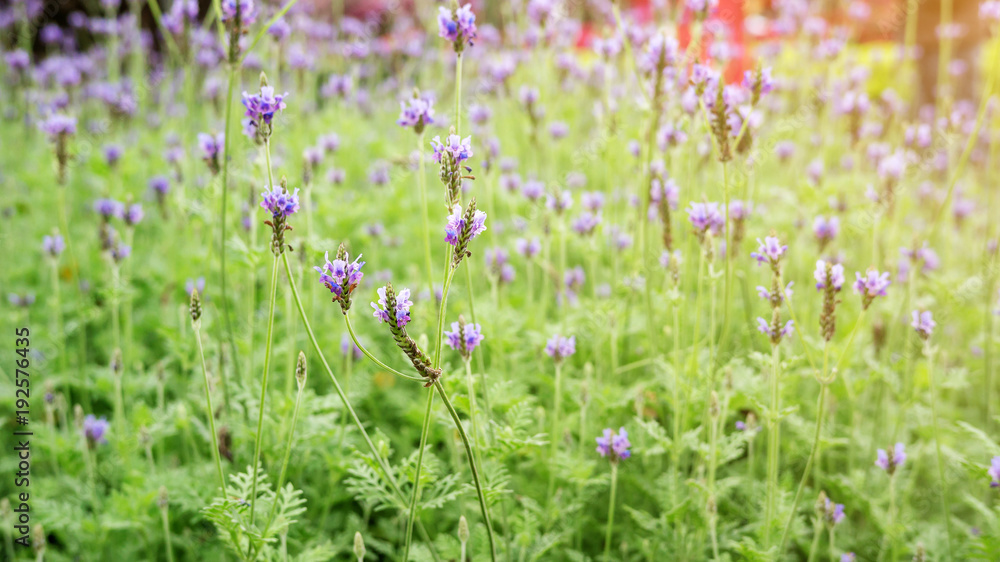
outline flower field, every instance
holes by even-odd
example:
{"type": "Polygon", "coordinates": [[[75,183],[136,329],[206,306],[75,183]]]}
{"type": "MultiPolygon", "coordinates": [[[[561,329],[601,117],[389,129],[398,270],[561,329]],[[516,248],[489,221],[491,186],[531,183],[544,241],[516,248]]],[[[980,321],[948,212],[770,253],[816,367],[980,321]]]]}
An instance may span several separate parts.
{"type": "Polygon", "coordinates": [[[981,33],[970,60],[961,46],[973,31],[957,21],[960,7],[941,1],[937,36],[918,37],[916,7],[873,10],[879,3],[780,0],[747,17],[713,0],[639,3],[545,0],[465,4],[224,0],[102,0],[78,5],[16,0],[0,8],[3,125],[0,130],[2,289],[0,508],[4,560],[205,560],[801,561],[1000,560],[1000,1],[986,0],[975,9],[981,33]],[[874,27],[891,37],[881,44],[860,39],[874,27]],[[933,69],[933,92],[917,85],[933,69]]]}

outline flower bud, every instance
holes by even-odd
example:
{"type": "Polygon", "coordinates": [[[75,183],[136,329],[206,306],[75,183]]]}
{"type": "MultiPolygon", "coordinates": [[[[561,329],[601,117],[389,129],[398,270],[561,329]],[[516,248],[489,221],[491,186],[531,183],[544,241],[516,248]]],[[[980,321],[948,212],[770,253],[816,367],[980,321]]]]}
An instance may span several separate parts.
{"type": "Polygon", "coordinates": [[[169,502],[168,491],[165,486],[161,486],[159,490],[158,507],[162,510],[166,510],[168,506],[169,502]]]}
{"type": "Polygon", "coordinates": [[[463,514],[460,518],[458,528],[458,535],[459,539],[463,545],[467,543],[470,537],[470,532],[468,524],[466,519],[463,514]]]}
{"type": "Polygon", "coordinates": [[[306,357],[301,350],[299,353],[295,371],[295,375],[299,390],[304,389],[307,377],[307,372],[306,357]]]}
{"type": "Polygon", "coordinates": [[[192,322],[192,327],[196,330],[200,330],[200,320],[202,312],[200,296],[198,292],[197,288],[193,288],[191,294],[189,309],[192,322]]]}
{"type": "Polygon", "coordinates": [[[363,560],[366,553],[366,550],[362,536],[360,532],[356,532],[354,538],[354,545],[353,550],[356,557],[359,562],[363,560]]]}

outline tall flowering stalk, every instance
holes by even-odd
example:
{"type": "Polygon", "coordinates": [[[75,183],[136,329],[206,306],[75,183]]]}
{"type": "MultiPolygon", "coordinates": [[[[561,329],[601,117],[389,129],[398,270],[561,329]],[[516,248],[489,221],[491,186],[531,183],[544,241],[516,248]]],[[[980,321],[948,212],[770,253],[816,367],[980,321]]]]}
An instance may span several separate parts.
{"type": "Polygon", "coordinates": [[[554,490],[556,466],[555,458],[558,451],[558,446],[562,432],[561,426],[562,380],[562,363],[576,352],[575,341],[575,336],[565,337],[557,334],[548,340],[544,352],[553,359],[555,372],[554,387],[554,398],[550,442],[549,465],[550,472],[547,501],[551,500],[554,490]]]}
{"type": "Polygon", "coordinates": [[[201,299],[197,288],[193,288],[191,293],[189,309],[193,330],[195,334],[204,381],[205,389],[206,410],[211,436],[212,452],[220,480],[220,487],[223,497],[228,497],[225,477],[221,462],[218,438],[218,434],[215,427],[215,411],[212,404],[210,388],[210,384],[201,335],[201,316],[202,312],[201,299]]]}
{"type": "Polygon", "coordinates": [[[600,456],[609,460],[611,467],[609,504],[605,537],[604,560],[607,562],[611,561],[610,552],[614,520],[617,485],[618,465],[620,461],[631,457],[631,445],[627,432],[623,426],[616,435],[610,428],[604,430],[601,437],[596,438],[597,445],[596,450],[600,456]]]}
{"type": "Polygon", "coordinates": [[[794,329],[793,321],[790,320],[782,327],[780,313],[783,302],[790,296],[787,288],[783,286],[782,280],[781,261],[788,248],[775,237],[769,235],[763,242],[758,238],[759,249],[750,256],[760,264],[768,264],[772,272],[772,282],[770,291],[759,286],[757,293],[771,305],[772,312],[770,321],[757,317],[758,329],[769,338],[772,346],[772,371],[770,381],[770,401],[767,419],[768,431],[768,452],[764,530],[765,546],[770,547],[777,492],[780,439],[780,394],[779,390],[780,362],[780,343],[785,336],[790,336],[794,329]]]}
{"type": "MultiPolygon", "coordinates": [[[[279,259],[284,255],[286,249],[291,250],[285,241],[285,233],[293,228],[288,224],[288,218],[299,210],[298,189],[289,193],[282,178],[282,185],[278,186],[269,183],[267,190],[261,194],[262,199],[260,206],[270,213],[271,219],[265,222],[272,230],[272,237],[270,246],[273,257],[269,293],[267,330],[259,409],[254,451],[253,480],[250,515],[250,524],[253,525],[255,514],[256,490],[258,479],[259,463],[265,405],[271,356],[278,264],[279,259]]],[[[269,181],[272,175],[268,157],[268,171],[269,181]]],[[[290,270],[288,279],[292,278],[290,270]]]]}
{"type": "Polygon", "coordinates": [[[930,396],[938,482],[941,504],[947,535],[948,553],[952,552],[952,533],[950,519],[950,509],[946,485],[944,466],[944,459],[941,450],[940,428],[937,401],[938,390],[937,383],[934,373],[934,358],[937,350],[930,344],[930,339],[936,324],[930,311],[923,311],[913,310],[911,326],[924,343],[923,353],[927,362],[928,376],[930,387],[930,396]]]}
{"type": "Polygon", "coordinates": [[[429,215],[426,180],[425,163],[425,147],[424,134],[426,125],[434,123],[433,117],[434,111],[432,100],[421,97],[419,90],[414,89],[412,98],[405,102],[401,102],[401,112],[396,124],[403,127],[412,128],[418,137],[417,145],[418,165],[418,183],[421,199],[422,211],[424,248],[428,286],[428,291],[433,292],[433,271],[430,244],[429,215]]]}

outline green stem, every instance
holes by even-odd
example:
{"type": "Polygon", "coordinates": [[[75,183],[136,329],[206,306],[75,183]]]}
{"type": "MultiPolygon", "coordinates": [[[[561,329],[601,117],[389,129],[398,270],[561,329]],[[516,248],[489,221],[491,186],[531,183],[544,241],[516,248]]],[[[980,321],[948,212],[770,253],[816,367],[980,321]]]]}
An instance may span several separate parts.
{"type": "Polygon", "coordinates": [[[210,393],[210,385],[201,336],[200,327],[195,327],[195,332],[201,366],[204,378],[205,390],[206,407],[211,437],[213,455],[217,468],[222,493],[223,497],[228,497],[224,473],[221,461],[218,442],[218,435],[216,431],[214,419],[215,416],[210,393]]]}
{"type": "Polygon", "coordinates": [[[433,268],[430,245],[429,217],[425,165],[425,160],[424,131],[419,134],[418,141],[419,167],[418,170],[418,183],[420,192],[422,208],[423,231],[425,258],[427,273],[428,288],[429,294],[433,296],[434,292],[433,279],[433,268]]]}
{"type": "Polygon", "coordinates": [[[549,465],[549,480],[547,498],[547,502],[551,500],[554,490],[556,466],[556,458],[561,430],[560,426],[561,414],[561,404],[562,370],[561,361],[556,361],[555,366],[554,393],[554,400],[550,440],[549,465]]]}
{"type": "MultiPolygon", "coordinates": [[[[255,505],[257,497],[256,493],[258,478],[259,462],[262,439],[262,429],[271,353],[278,264],[278,255],[274,255],[269,295],[268,318],[262,381],[257,428],[255,439],[253,470],[253,479],[250,512],[250,525],[253,525],[255,517],[255,505]]],[[[289,280],[293,278],[291,272],[287,267],[287,256],[285,262],[289,280]]]]}
{"type": "Polygon", "coordinates": [[[304,380],[298,387],[286,444],[285,451],[276,487],[276,498],[272,505],[264,531],[262,536],[267,536],[267,533],[273,523],[276,513],[278,504],[277,497],[279,495],[284,484],[294,438],[294,434],[305,386],[304,380]]]}
{"type": "Polygon", "coordinates": [[[402,378],[422,382],[427,382],[424,378],[418,376],[410,375],[401,372],[386,365],[381,361],[375,357],[362,346],[355,333],[348,314],[343,314],[350,335],[355,345],[369,359],[382,369],[402,378]]]}
{"type": "Polygon", "coordinates": [[[164,540],[166,548],[166,553],[168,562],[173,562],[174,560],[171,539],[171,535],[169,523],[168,505],[164,505],[160,510],[164,534],[164,540]]]}
{"type": "Polygon", "coordinates": [[[605,562],[610,562],[611,559],[610,554],[615,508],[616,491],[617,485],[618,463],[614,461],[611,464],[611,483],[607,522],[605,534],[605,539],[604,558],[605,562]]]}
{"type": "Polygon", "coordinates": [[[780,397],[779,390],[780,358],[780,347],[775,343],[772,347],[772,370],[770,382],[770,403],[768,415],[768,457],[766,491],[766,505],[764,525],[765,546],[769,548],[771,544],[771,537],[777,491],[778,467],[780,440],[779,442],[779,417],[780,397]]]}
{"type": "Polygon", "coordinates": [[[423,458],[429,431],[430,421],[432,416],[431,412],[435,393],[431,390],[428,394],[421,434],[417,463],[415,468],[414,483],[409,506],[405,536],[403,562],[407,562],[409,558],[413,526],[417,511],[417,504],[419,500],[420,490],[420,480],[423,458]]]}
{"type": "MultiPolygon", "coordinates": [[[[289,265],[287,254],[282,254],[286,273],[289,279],[289,286],[307,334],[315,352],[319,357],[321,362],[345,408],[357,428],[373,458],[379,466],[391,488],[400,506],[406,506],[406,501],[387,462],[382,456],[372,441],[354,409],[325,357],[308,320],[289,265]]],[[[430,549],[433,558],[439,562],[440,558],[430,540],[422,523],[417,520],[417,527],[430,549]]]]}
{"type": "Polygon", "coordinates": [[[934,352],[926,342],[924,352],[927,361],[928,377],[930,385],[930,397],[932,414],[933,430],[936,454],[936,462],[939,482],[938,486],[941,497],[941,501],[947,536],[947,558],[951,561],[952,543],[952,533],[950,517],[950,509],[948,497],[946,490],[946,483],[944,471],[944,461],[941,450],[940,429],[937,402],[938,389],[934,372],[934,352]]]}
{"type": "Polygon", "coordinates": [[[491,561],[496,562],[497,558],[494,533],[484,492],[473,448],[459,416],[452,404],[439,380],[434,382],[434,386],[441,397],[453,420],[464,446],[472,474],[482,514],[487,530],[490,547],[491,561]]]}
{"type": "Polygon", "coordinates": [[[821,382],[821,390],[818,398],[816,424],[812,447],[795,495],[790,513],[784,529],[778,551],[779,558],[784,551],[790,530],[795,517],[795,513],[804,491],[805,485],[814,461],[817,456],[824,418],[824,410],[828,385],[821,382]]]}
{"type": "MultiPolygon", "coordinates": [[[[227,84],[227,92],[225,114],[224,154],[222,166],[222,187],[220,217],[221,240],[220,255],[222,311],[226,327],[227,337],[230,345],[235,372],[240,372],[238,361],[238,356],[230,314],[227,292],[226,261],[226,253],[227,241],[226,234],[227,222],[226,218],[228,186],[228,170],[231,157],[231,128],[232,98],[239,68],[235,66],[230,66],[227,84]]],[[[214,0],[217,4],[219,0],[214,0]]]]}

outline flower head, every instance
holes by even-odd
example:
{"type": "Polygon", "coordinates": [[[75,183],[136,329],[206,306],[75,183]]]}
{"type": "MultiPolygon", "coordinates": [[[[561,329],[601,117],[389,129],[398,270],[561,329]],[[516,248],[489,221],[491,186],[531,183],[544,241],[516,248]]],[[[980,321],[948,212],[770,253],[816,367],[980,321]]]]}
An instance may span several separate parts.
{"type": "Polygon", "coordinates": [[[319,274],[319,282],[327,287],[333,295],[333,301],[340,303],[345,314],[350,307],[352,294],[359,284],[364,275],[361,270],[366,262],[360,261],[361,255],[357,256],[353,262],[349,261],[349,255],[344,245],[341,245],[334,260],[329,260],[329,253],[325,253],[325,264],[314,268],[319,274]]]}
{"type": "Polygon", "coordinates": [[[473,197],[464,213],[460,204],[455,204],[452,208],[452,212],[449,216],[445,229],[445,240],[450,244],[455,247],[453,264],[456,268],[463,258],[472,254],[468,249],[469,242],[477,237],[486,230],[485,221],[487,217],[486,213],[476,208],[476,201],[473,197]]]}
{"type": "Polygon", "coordinates": [[[473,352],[485,338],[482,333],[481,326],[478,324],[466,323],[461,316],[458,322],[451,322],[451,331],[444,332],[445,342],[448,346],[457,351],[467,360],[473,352]]]}
{"type": "Polygon", "coordinates": [[[91,414],[86,416],[83,423],[83,431],[88,443],[91,447],[98,444],[103,444],[107,443],[106,434],[110,426],[109,422],[104,417],[98,418],[91,414]]]}
{"type": "Polygon", "coordinates": [[[887,472],[891,477],[895,471],[905,463],[907,457],[905,451],[905,445],[900,442],[895,444],[891,457],[885,449],[878,449],[875,465],[887,472]]]}
{"type": "Polygon", "coordinates": [[[39,128],[51,138],[55,139],[59,137],[72,135],[76,133],[77,122],[76,118],[60,114],[54,114],[47,119],[39,123],[39,128]]]}
{"type": "Polygon", "coordinates": [[[994,456],[991,460],[991,467],[986,471],[991,480],[990,486],[994,488],[1000,487],[1000,456],[994,456]]]}
{"type": "Polygon", "coordinates": [[[405,101],[400,102],[401,109],[397,124],[403,127],[413,128],[418,134],[422,132],[425,126],[434,123],[433,114],[434,116],[433,100],[421,97],[416,92],[414,96],[405,101]]]}
{"type": "Polygon", "coordinates": [[[42,246],[44,252],[54,258],[59,256],[65,249],[65,243],[63,237],[57,233],[50,236],[48,235],[44,236],[42,246]]]}
{"type": "Polygon", "coordinates": [[[690,207],[687,211],[689,215],[689,219],[695,231],[699,238],[703,238],[706,231],[711,231],[713,235],[717,235],[721,230],[725,224],[725,220],[719,208],[719,204],[715,202],[707,202],[705,203],[691,203],[690,207]]]}
{"type": "Polygon", "coordinates": [[[844,505],[833,502],[829,498],[824,496],[824,518],[828,527],[831,527],[842,522],[845,517],[844,509],[844,505]]]}
{"type": "Polygon", "coordinates": [[[444,143],[442,143],[439,136],[435,136],[432,140],[433,154],[432,158],[436,162],[444,164],[443,159],[447,159],[456,164],[460,164],[464,161],[474,155],[471,146],[471,137],[467,137],[463,140],[457,134],[451,134],[446,139],[444,143]]]}
{"type": "Polygon", "coordinates": [[[475,22],[476,17],[472,12],[470,3],[461,7],[457,6],[450,10],[444,7],[439,7],[438,22],[438,35],[452,43],[456,52],[461,53],[467,44],[471,46],[477,35],[477,28],[475,22]]]}
{"type": "Polygon", "coordinates": [[[776,236],[765,237],[764,241],[757,239],[759,246],[757,251],[751,253],[751,257],[755,259],[758,263],[763,264],[770,263],[772,267],[777,265],[782,257],[788,249],[788,245],[782,245],[776,236]]]}
{"type": "Polygon", "coordinates": [[[275,219],[288,217],[295,213],[299,210],[298,189],[297,187],[294,192],[290,193],[281,185],[272,187],[272,188],[261,193],[262,199],[260,206],[270,212],[275,219]]]}
{"type": "Polygon", "coordinates": [[[100,214],[106,222],[112,218],[123,218],[125,207],[121,202],[108,198],[103,198],[95,201],[94,206],[94,210],[100,214]]]}
{"type": "Polygon", "coordinates": [[[595,439],[597,444],[596,450],[601,456],[610,458],[611,462],[617,462],[622,459],[627,459],[632,455],[630,450],[631,444],[628,439],[627,431],[622,426],[616,435],[611,428],[604,429],[602,436],[595,439]]]}
{"type": "Polygon", "coordinates": [[[834,216],[827,218],[823,216],[817,216],[814,221],[813,226],[814,235],[819,243],[821,248],[834,239],[838,235],[840,228],[840,222],[838,217],[834,216]]]}
{"type": "Polygon", "coordinates": [[[936,325],[931,312],[929,311],[920,311],[914,310],[912,313],[912,318],[911,325],[922,339],[927,340],[931,335],[936,325]]]}
{"type": "Polygon", "coordinates": [[[285,109],[287,105],[285,101],[289,94],[285,93],[276,95],[273,87],[269,86],[265,84],[261,86],[259,93],[251,95],[246,92],[242,93],[242,102],[245,108],[244,133],[253,140],[262,140],[268,138],[271,133],[271,125],[275,114],[285,109]]]}
{"type": "Polygon", "coordinates": [[[382,287],[377,290],[379,297],[377,304],[373,301],[371,305],[374,310],[373,316],[378,319],[380,323],[387,322],[403,329],[410,322],[410,307],[414,304],[410,299],[410,289],[404,289],[394,295],[395,299],[395,306],[393,310],[388,310],[387,299],[387,287],[382,287]]]}
{"type": "Polygon", "coordinates": [[[544,352],[558,362],[563,360],[575,353],[575,336],[571,336],[567,338],[557,334],[548,340],[544,352]]]}
{"type": "Polygon", "coordinates": [[[863,303],[863,308],[867,309],[875,298],[879,296],[886,296],[886,290],[891,283],[888,272],[880,273],[874,269],[869,269],[863,277],[860,272],[856,272],[856,280],[853,286],[855,292],[862,295],[863,303]]]}
{"type": "Polygon", "coordinates": [[[844,268],[842,264],[834,264],[830,265],[823,260],[816,261],[816,268],[814,272],[814,277],[816,281],[816,287],[819,291],[830,287],[835,291],[840,291],[845,281],[844,274],[844,268]]]}

